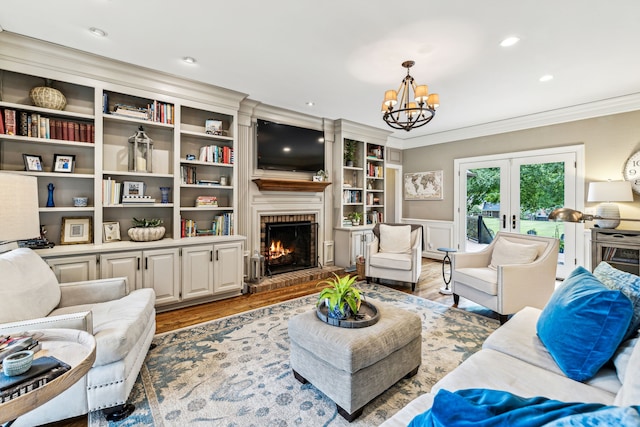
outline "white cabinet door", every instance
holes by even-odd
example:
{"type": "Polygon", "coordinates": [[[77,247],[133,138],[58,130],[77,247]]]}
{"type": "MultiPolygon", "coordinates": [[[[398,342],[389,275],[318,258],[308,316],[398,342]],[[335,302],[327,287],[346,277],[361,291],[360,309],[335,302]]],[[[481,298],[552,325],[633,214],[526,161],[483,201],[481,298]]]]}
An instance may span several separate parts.
{"type": "Polygon", "coordinates": [[[242,252],[243,244],[239,241],[237,242],[219,243],[213,244],[214,252],[214,293],[221,293],[231,291],[237,291],[242,289],[243,283],[243,267],[242,263],[243,259],[242,252]]]}
{"type": "Polygon", "coordinates": [[[367,246],[373,239],[373,234],[372,230],[361,230],[352,232],[351,237],[351,252],[350,265],[355,265],[358,257],[362,256],[366,258],[367,254],[367,246]]]}
{"type": "Polygon", "coordinates": [[[142,257],[143,255],[141,251],[134,251],[132,252],[110,253],[100,255],[100,264],[101,278],[127,277],[128,283],[128,287],[129,291],[142,288],[143,284],[142,279],[142,257]]]}
{"type": "Polygon", "coordinates": [[[172,303],[180,301],[180,274],[179,251],[178,247],[169,249],[147,250],[143,252],[143,287],[148,288],[154,288],[156,295],[156,305],[172,303]]]}
{"type": "Polygon", "coordinates": [[[182,248],[182,300],[213,295],[214,291],[213,282],[213,244],[198,246],[190,246],[182,248]]]}
{"type": "Polygon", "coordinates": [[[66,283],[79,281],[94,280],[96,279],[96,270],[97,266],[95,255],[88,255],[86,256],[78,256],[54,258],[49,258],[45,260],[49,265],[57,278],[59,283],[66,283]]]}

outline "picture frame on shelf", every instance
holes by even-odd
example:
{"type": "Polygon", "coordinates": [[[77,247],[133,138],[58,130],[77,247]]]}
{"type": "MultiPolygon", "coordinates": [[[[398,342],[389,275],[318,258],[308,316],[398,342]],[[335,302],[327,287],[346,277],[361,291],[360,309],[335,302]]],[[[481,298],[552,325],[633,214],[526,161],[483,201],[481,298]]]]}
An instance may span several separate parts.
{"type": "Polygon", "coordinates": [[[205,122],[205,132],[206,134],[215,135],[222,135],[222,120],[206,119],[205,122]]]}
{"type": "Polygon", "coordinates": [[[42,172],[43,170],[42,157],[38,155],[26,154],[22,154],[25,167],[25,171],[32,172],[42,172]]]}
{"type": "Polygon", "coordinates": [[[417,172],[404,174],[404,200],[444,200],[443,191],[443,170],[436,170],[438,171],[417,172]]]}
{"type": "Polygon", "coordinates": [[[115,221],[109,221],[103,223],[103,238],[104,242],[120,241],[121,239],[120,229],[119,222],[115,221]]]}
{"type": "Polygon", "coordinates": [[[59,154],[54,154],[53,167],[53,172],[64,173],[73,173],[75,166],[75,155],[59,154]]]}
{"type": "Polygon", "coordinates": [[[81,244],[92,243],[92,217],[87,216],[85,217],[62,217],[61,232],[61,237],[60,239],[61,245],[81,244]]]}
{"type": "Polygon", "coordinates": [[[123,196],[144,196],[144,192],[145,188],[144,182],[140,181],[123,181],[123,196]]]}

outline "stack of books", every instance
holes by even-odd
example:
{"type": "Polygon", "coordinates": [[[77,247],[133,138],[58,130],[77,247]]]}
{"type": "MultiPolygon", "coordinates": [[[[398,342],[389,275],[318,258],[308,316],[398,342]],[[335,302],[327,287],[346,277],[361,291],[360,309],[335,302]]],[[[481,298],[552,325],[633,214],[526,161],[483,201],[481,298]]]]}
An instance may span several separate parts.
{"type": "Polygon", "coordinates": [[[140,108],[133,106],[122,104],[115,104],[114,111],[110,114],[116,115],[139,119],[148,120],[149,118],[149,112],[147,108],[140,108]]]}
{"type": "Polygon", "coordinates": [[[0,403],[4,403],[23,395],[44,385],[71,369],[69,365],[51,356],[44,356],[34,360],[29,370],[23,374],[14,376],[0,375],[0,403]]]}
{"type": "Polygon", "coordinates": [[[195,207],[217,207],[218,205],[217,197],[215,196],[198,196],[196,199],[195,203],[195,207]]]}
{"type": "Polygon", "coordinates": [[[154,204],[156,199],[149,196],[127,195],[123,195],[122,198],[122,204],[154,204]]]}

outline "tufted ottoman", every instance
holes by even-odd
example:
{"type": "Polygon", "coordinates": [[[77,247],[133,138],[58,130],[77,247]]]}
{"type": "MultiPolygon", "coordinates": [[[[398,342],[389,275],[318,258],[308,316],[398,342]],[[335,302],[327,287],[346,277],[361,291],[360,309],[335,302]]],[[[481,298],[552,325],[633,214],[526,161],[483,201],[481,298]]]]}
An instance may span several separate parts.
{"type": "Polygon", "coordinates": [[[288,332],[290,340],[290,361],[295,378],[304,383],[309,382],[337,404],[338,413],[350,422],[362,414],[364,405],[403,378],[408,378],[416,374],[421,361],[421,319],[417,314],[378,302],[374,303],[380,314],[380,320],[375,324],[366,328],[351,329],[332,326],[318,319],[315,309],[292,317],[288,323],[288,332]]]}

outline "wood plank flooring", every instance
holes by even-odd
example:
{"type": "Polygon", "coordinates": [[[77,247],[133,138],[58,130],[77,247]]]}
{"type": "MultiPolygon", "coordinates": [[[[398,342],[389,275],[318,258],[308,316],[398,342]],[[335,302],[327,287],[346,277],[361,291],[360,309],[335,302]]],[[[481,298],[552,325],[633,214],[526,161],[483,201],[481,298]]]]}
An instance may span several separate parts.
{"type": "MultiPolygon", "coordinates": [[[[279,289],[251,294],[243,295],[219,301],[162,313],[156,314],[156,332],[161,333],[228,316],[318,292],[322,288],[317,286],[317,281],[312,281],[279,289]]],[[[438,292],[443,285],[441,261],[423,258],[422,271],[415,292],[411,292],[411,286],[407,284],[388,282],[383,282],[388,286],[403,292],[413,294],[442,304],[449,305],[453,304],[451,295],[443,295],[438,292]]],[[[46,425],[50,427],[82,427],[87,425],[87,415],[46,425]]],[[[465,308],[466,301],[461,300],[460,308],[465,308]]]]}

